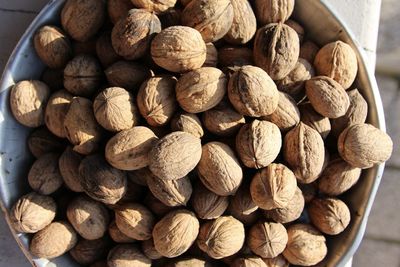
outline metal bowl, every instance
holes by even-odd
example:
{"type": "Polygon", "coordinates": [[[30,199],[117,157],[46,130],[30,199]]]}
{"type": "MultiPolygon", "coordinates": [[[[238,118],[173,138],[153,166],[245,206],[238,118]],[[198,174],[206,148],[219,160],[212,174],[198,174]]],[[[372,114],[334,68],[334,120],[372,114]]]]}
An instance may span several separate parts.
{"type": "MultiPolygon", "coordinates": [[[[38,79],[45,67],[36,55],[32,43],[32,37],[36,29],[47,24],[59,24],[59,16],[64,0],[51,0],[32,23],[23,36],[14,50],[4,71],[0,86],[0,183],[1,207],[8,221],[8,210],[21,195],[30,191],[27,184],[27,173],[33,160],[27,148],[26,139],[31,130],[18,124],[13,118],[9,108],[9,90],[16,82],[26,79],[38,79]]],[[[360,45],[343,23],[327,4],[317,1],[296,1],[296,7],[294,17],[306,28],[306,32],[320,45],[336,40],[342,40],[352,46],[357,53],[359,68],[356,85],[369,104],[368,122],[385,131],[383,108],[377,85],[372,70],[365,65],[366,57],[360,45]]],[[[369,213],[379,185],[384,168],[384,164],[362,171],[362,176],[357,185],[343,196],[351,211],[352,219],[348,228],[339,236],[328,238],[329,253],[325,260],[318,266],[343,266],[349,261],[361,242],[364,234],[369,213]]],[[[34,259],[30,254],[28,248],[29,238],[25,235],[16,233],[11,229],[15,238],[22,250],[30,261],[37,266],[79,266],[67,255],[63,256],[51,261],[43,259],[34,259]]]]}

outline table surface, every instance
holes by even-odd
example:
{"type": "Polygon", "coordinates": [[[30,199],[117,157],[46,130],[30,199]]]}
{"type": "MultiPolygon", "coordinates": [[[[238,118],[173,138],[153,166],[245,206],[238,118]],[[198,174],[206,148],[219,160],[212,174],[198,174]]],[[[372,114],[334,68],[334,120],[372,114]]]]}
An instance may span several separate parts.
{"type": "MultiPolygon", "coordinates": [[[[381,0],[321,0],[332,7],[353,33],[367,54],[371,68],[375,67],[378,30],[381,0]]],[[[46,0],[0,0],[0,69],[3,69],[14,47],[25,30],[41,9],[48,1],[46,0]]],[[[4,216],[0,216],[0,267],[12,266],[13,267],[26,267],[30,265],[18,247],[13,238],[3,217],[4,216]]],[[[301,2],[306,0],[297,0],[301,2]]]]}

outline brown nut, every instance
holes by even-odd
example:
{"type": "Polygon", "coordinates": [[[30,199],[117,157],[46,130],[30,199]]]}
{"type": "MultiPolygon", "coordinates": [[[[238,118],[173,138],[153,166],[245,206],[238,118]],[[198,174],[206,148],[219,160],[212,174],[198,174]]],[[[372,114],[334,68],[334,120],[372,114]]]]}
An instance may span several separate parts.
{"type": "Polygon", "coordinates": [[[83,157],[77,153],[73,151],[72,147],[69,145],[61,155],[58,162],[59,170],[65,184],[71,191],[78,192],[82,192],[84,191],[81,185],[81,179],[79,175],[79,166],[81,161],[83,157]]]}
{"type": "Polygon", "coordinates": [[[169,180],[161,179],[153,175],[148,177],[146,181],[149,189],[153,194],[157,198],[165,205],[174,207],[177,206],[185,206],[189,200],[192,194],[192,186],[190,181],[188,177],[186,176],[176,180],[169,180]]]}
{"type": "Polygon", "coordinates": [[[160,14],[159,13],[159,18],[161,22],[162,28],[164,29],[172,26],[176,26],[181,25],[181,16],[182,10],[179,8],[171,8],[160,14]]]}
{"type": "Polygon", "coordinates": [[[272,223],[266,222],[264,223],[258,223],[252,226],[249,232],[247,239],[247,243],[251,249],[253,253],[257,254],[263,258],[273,258],[277,256],[283,252],[286,246],[288,239],[287,231],[283,225],[279,223],[272,223]]]}
{"type": "Polygon", "coordinates": [[[267,267],[262,258],[254,256],[249,256],[245,257],[238,258],[229,266],[236,267],[267,267]]]}
{"type": "Polygon", "coordinates": [[[242,47],[226,46],[228,47],[223,47],[218,50],[218,64],[221,68],[232,67],[237,66],[254,65],[253,57],[253,53],[252,50],[246,47],[242,47]]]}
{"type": "Polygon", "coordinates": [[[294,8],[295,2],[294,0],[255,0],[255,9],[258,21],[262,26],[269,23],[284,22],[290,17],[292,13],[294,8]]]}
{"type": "Polygon", "coordinates": [[[60,173],[58,165],[59,154],[53,153],[50,153],[43,155],[36,160],[30,169],[28,175],[28,182],[32,189],[39,193],[44,195],[48,195],[53,193],[59,189],[62,185],[63,179],[60,173]]]}
{"type": "Polygon", "coordinates": [[[284,258],[282,254],[274,258],[268,259],[264,258],[263,260],[267,267],[289,267],[289,262],[284,258]]]}
{"type": "Polygon", "coordinates": [[[212,43],[207,43],[206,46],[207,53],[206,54],[206,59],[202,67],[217,67],[218,61],[218,51],[214,44],[212,43]]]}
{"type": "Polygon", "coordinates": [[[166,11],[169,9],[174,7],[177,1],[178,0],[131,0],[134,6],[138,8],[145,9],[151,12],[157,13],[161,13],[166,11]]]}
{"type": "Polygon", "coordinates": [[[187,112],[183,112],[181,113],[177,113],[173,118],[171,121],[171,130],[174,131],[181,131],[189,133],[198,138],[201,138],[204,134],[203,128],[200,120],[196,114],[186,113],[187,112]]]}
{"type": "Polygon", "coordinates": [[[173,210],[175,208],[167,206],[161,202],[161,201],[154,197],[152,193],[150,192],[149,191],[144,200],[144,203],[146,203],[146,205],[153,213],[159,217],[163,217],[164,216],[169,212],[173,210]]]}
{"type": "Polygon", "coordinates": [[[191,257],[188,256],[188,257],[179,258],[168,264],[166,267],[212,267],[215,266],[211,264],[211,263],[199,258],[195,258],[191,257]]]}
{"type": "Polygon", "coordinates": [[[310,103],[305,103],[298,106],[301,114],[301,121],[305,124],[316,130],[320,134],[323,139],[326,139],[329,134],[331,131],[331,123],[329,119],[329,118],[323,116],[315,111],[313,107],[310,103]]]}
{"type": "Polygon", "coordinates": [[[115,24],[121,19],[127,15],[128,11],[134,8],[135,7],[131,1],[132,0],[114,0],[112,1],[107,1],[107,7],[108,15],[112,23],[115,24]]]}
{"type": "Polygon", "coordinates": [[[63,140],[59,138],[54,135],[45,127],[40,127],[33,130],[29,136],[27,141],[29,150],[36,159],[43,155],[48,153],[55,152],[62,152],[65,146],[64,145],[63,140]]]}
{"type": "Polygon", "coordinates": [[[289,26],[293,29],[295,30],[299,37],[300,44],[304,43],[303,42],[305,32],[303,26],[295,20],[290,19],[286,21],[285,24],[289,26]]]}
{"type": "Polygon", "coordinates": [[[94,240],[88,240],[82,239],[77,243],[75,247],[71,249],[70,254],[75,261],[82,265],[86,265],[91,264],[98,260],[100,260],[107,251],[108,245],[108,240],[105,238],[94,240]]]}
{"type": "Polygon", "coordinates": [[[194,189],[192,200],[192,206],[198,217],[202,219],[215,219],[221,216],[225,211],[229,205],[229,201],[228,197],[220,196],[210,191],[200,183],[197,183],[194,189]]]}
{"type": "Polygon", "coordinates": [[[308,40],[303,43],[300,48],[300,53],[299,57],[304,59],[311,63],[313,63],[315,59],[315,57],[319,50],[319,47],[313,42],[308,40]]]}
{"type": "Polygon", "coordinates": [[[117,243],[132,243],[136,241],[135,239],[129,237],[120,231],[116,224],[115,220],[111,222],[108,228],[108,233],[112,240],[117,243]]]}
{"type": "Polygon", "coordinates": [[[257,211],[258,207],[252,199],[250,192],[249,184],[245,184],[240,186],[239,190],[237,192],[231,199],[229,207],[229,214],[236,218],[236,219],[240,221],[245,225],[252,225],[258,220],[259,214],[257,211]]]}
{"type": "Polygon", "coordinates": [[[65,90],[59,90],[51,95],[48,101],[45,111],[45,115],[44,120],[47,127],[53,134],[64,139],[66,136],[64,124],[65,117],[67,113],[71,102],[74,97],[65,90]]]}
{"type": "Polygon", "coordinates": [[[153,239],[149,239],[142,242],[142,244],[141,248],[145,256],[152,260],[155,260],[163,258],[163,256],[156,250],[153,239]]]}
{"type": "MultiPolygon", "coordinates": [[[[96,41],[96,54],[99,60],[104,68],[108,67],[119,60],[120,56],[116,53],[112,46],[111,35],[111,31],[106,31],[98,37],[96,41]]],[[[130,0],[126,0],[124,1],[128,1],[130,0]]]]}
{"type": "Polygon", "coordinates": [[[118,245],[111,249],[108,255],[107,260],[107,267],[129,267],[133,266],[138,267],[151,267],[151,260],[144,255],[143,254],[138,247],[126,244],[118,245]]]}
{"type": "Polygon", "coordinates": [[[143,186],[147,186],[147,181],[148,177],[153,176],[155,175],[146,167],[147,168],[143,168],[133,171],[129,171],[128,173],[128,177],[130,180],[131,181],[139,185],[143,186]]]}

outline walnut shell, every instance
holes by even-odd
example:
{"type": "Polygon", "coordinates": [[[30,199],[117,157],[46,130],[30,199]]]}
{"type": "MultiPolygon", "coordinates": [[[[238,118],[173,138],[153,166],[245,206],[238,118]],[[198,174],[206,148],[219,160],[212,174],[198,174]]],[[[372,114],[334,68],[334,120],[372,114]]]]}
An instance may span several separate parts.
{"type": "Polygon", "coordinates": [[[216,219],[205,223],[201,226],[198,238],[197,243],[200,249],[208,254],[211,258],[218,259],[230,256],[238,252],[242,247],[244,243],[245,239],[245,232],[243,224],[241,222],[230,216],[222,216],[216,219]]]}
{"type": "Polygon", "coordinates": [[[134,60],[143,57],[149,50],[151,41],[155,35],[161,31],[161,23],[157,16],[154,14],[142,9],[131,9],[126,16],[119,20],[115,25],[112,31],[112,45],[117,54],[128,60],[134,60]]]}
{"type": "Polygon", "coordinates": [[[171,207],[180,206],[185,206],[189,200],[192,194],[192,186],[190,181],[188,177],[186,176],[176,180],[169,180],[161,179],[153,175],[146,178],[147,183],[148,187],[155,197],[159,199],[163,203],[168,206],[173,206],[171,207]]]}
{"type": "Polygon", "coordinates": [[[64,147],[63,140],[59,138],[54,135],[45,127],[35,128],[28,137],[27,142],[29,150],[36,159],[43,155],[48,153],[55,152],[59,152],[63,151],[64,147]]]}
{"type": "Polygon", "coordinates": [[[29,171],[28,176],[28,182],[32,189],[39,193],[43,195],[48,195],[53,193],[59,189],[62,185],[63,179],[60,173],[58,165],[59,154],[53,153],[48,153],[38,158],[33,164],[29,171]]]}
{"type": "Polygon", "coordinates": [[[200,120],[196,114],[186,113],[187,112],[183,112],[181,113],[177,113],[173,118],[171,121],[171,130],[174,131],[181,131],[189,133],[198,138],[201,138],[204,134],[203,128],[200,120]]]}
{"type": "Polygon", "coordinates": [[[194,213],[190,211],[181,209],[181,210],[172,211],[165,216],[154,226],[153,235],[154,244],[157,251],[162,255],[169,258],[177,257],[187,251],[197,238],[199,231],[199,222],[194,213]]]}
{"type": "Polygon", "coordinates": [[[255,0],[255,8],[257,19],[262,26],[269,23],[284,22],[290,17],[294,9],[295,1],[293,0],[255,0]]]}
{"type": "Polygon", "coordinates": [[[29,127],[38,127],[44,124],[44,117],[46,104],[50,95],[50,90],[47,85],[40,81],[34,80],[21,81],[15,84],[12,88],[10,94],[10,107],[13,115],[16,120],[23,125],[29,127]]]}
{"type": "Polygon", "coordinates": [[[267,267],[289,267],[289,262],[281,255],[278,256],[274,258],[268,259],[264,258],[263,260],[267,267]]]}
{"type": "Polygon", "coordinates": [[[202,67],[217,67],[218,61],[218,51],[214,44],[212,43],[207,43],[206,46],[206,59],[202,67]]]}
{"type": "Polygon", "coordinates": [[[200,32],[202,36],[206,43],[210,42],[214,42],[220,39],[226,35],[229,31],[232,25],[234,14],[233,7],[230,0],[199,0],[189,2],[185,7],[182,13],[182,24],[194,28],[200,32]]]}
{"type": "Polygon", "coordinates": [[[301,45],[303,42],[305,31],[302,25],[296,21],[291,19],[288,20],[284,23],[289,26],[293,29],[295,30],[298,35],[300,43],[301,45]]]}
{"type": "Polygon", "coordinates": [[[348,89],[353,83],[356,77],[358,69],[357,62],[357,57],[354,51],[351,46],[341,41],[335,41],[327,44],[319,50],[316,56],[314,61],[314,65],[318,75],[322,75],[327,76],[333,79],[341,85],[344,89],[348,89]]]}
{"type": "Polygon", "coordinates": [[[59,90],[51,95],[47,103],[45,111],[45,123],[48,129],[55,135],[64,139],[66,136],[64,125],[64,120],[69,108],[70,103],[74,97],[65,90],[59,90]]]}
{"type": "Polygon", "coordinates": [[[114,242],[119,243],[132,243],[136,241],[135,239],[129,237],[120,231],[116,224],[115,220],[111,222],[108,228],[108,231],[109,235],[114,242]]]}
{"type": "Polygon", "coordinates": [[[141,247],[143,252],[146,256],[147,257],[152,260],[155,260],[163,258],[163,256],[156,250],[153,239],[149,239],[142,242],[142,246],[141,247]]]}
{"type": "Polygon", "coordinates": [[[11,224],[16,231],[22,233],[35,233],[41,230],[51,223],[55,217],[56,211],[56,203],[51,197],[42,195],[32,192],[19,198],[17,202],[13,206],[10,211],[9,216],[11,224]]]}
{"type": "Polygon", "coordinates": [[[300,53],[299,57],[304,59],[311,63],[313,63],[315,59],[315,57],[318,52],[320,48],[313,42],[308,40],[303,43],[300,48],[300,53]]]}
{"type": "Polygon", "coordinates": [[[199,68],[205,63],[207,51],[206,45],[198,31],[192,28],[183,26],[172,26],[161,31],[153,40],[151,46],[151,54],[152,58],[157,65],[172,72],[178,72],[182,73],[199,68]]]}
{"type": "Polygon", "coordinates": [[[254,256],[248,256],[246,257],[238,258],[229,266],[236,267],[267,267],[262,258],[254,256]]]}
{"type": "Polygon", "coordinates": [[[204,260],[199,258],[185,257],[184,258],[180,258],[168,264],[167,267],[213,267],[214,265],[204,260]]]}
{"type": "Polygon", "coordinates": [[[126,191],[127,183],[126,173],[112,167],[107,163],[103,156],[97,154],[88,156],[82,160],[78,170],[81,177],[81,185],[85,192],[87,194],[92,198],[106,204],[114,204],[120,200],[124,195],[126,191]]]}
{"type": "Polygon", "coordinates": [[[312,226],[307,224],[297,224],[289,226],[288,231],[288,243],[286,248],[283,253],[284,257],[293,265],[309,266],[314,265],[318,263],[324,259],[327,253],[326,240],[324,236],[312,226]]]}
{"type": "Polygon", "coordinates": [[[229,201],[228,197],[220,196],[210,191],[200,183],[197,183],[194,190],[192,198],[192,206],[198,217],[202,219],[215,219],[221,216],[225,211],[229,205],[229,201]]]}
{"type": "Polygon", "coordinates": [[[144,200],[144,203],[146,203],[146,205],[153,213],[159,217],[163,217],[165,215],[169,212],[173,210],[175,208],[167,206],[155,197],[154,196],[150,191],[146,196],[144,200]]]}
{"type": "Polygon", "coordinates": [[[169,9],[174,7],[177,1],[178,0],[131,0],[134,6],[139,7],[137,8],[145,9],[151,12],[157,13],[161,13],[166,11],[169,9]]]}
{"type": "Polygon", "coordinates": [[[369,168],[376,164],[382,163],[389,159],[392,153],[393,147],[393,142],[390,137],[386,133],[370,124],[356,124],[348,127],[340,134],[338,141],[338,149],[340,156],[352,166],[364,169],[369,168]]]}
{"type": "Polygon", "coordinates": [[[252,50],[246,47],[242,47],[226,46],[228,47],[223,47],[218,50],[218,65],[223,68],[228,67],[251,65],[254,65],[253,54],[252,50]]]}
{"type": "Polygon", "coordinates": [[[102,69],[100,64],[96,58],[88,55],[81,54],[76,56],[70,61],[68,63],[64,70],[64,86],[67,91],[74,95],[83,96],[90,96],[96,92],[102,81],[103,73],[102,69]]]}
{"type": "Polygon", "coordinates": [[[323,116],[316,112],[313,107],[310,103],[305,103],[298,106],[301,114],[301,121],[305,124],[309,126],[319,132],[322,138],[325,140],[331,131],[331,123],[329,119],[329,118],[323,116]]]}
{"type": "MultiPolygon", "coordinates": [[[[96,54],[99,60],[104,68],[108,67],[119,60],[120,56],[117,54],[112,46],[111,35],[111,31],[106,31],[98,37],[96,41],[96,54]]],[[[130,0],[126,0],[124,1],[128,1],[130,0]]]]}
{"type": "Polygon", "coordinates": [[[234,195],[238,189],[243,179],[243,172],[238,160],[235,155],[233,150],[228,146],[219,142],[209,142],[202,147],[202,152],[201,159],[197,167],[200,180],[209,190],[220,196],[225,196],[234,195]]]}
{"type": "Polygon", "coordinates": [[[62,255],[71,249],[75,246],[78,240],[77,235],[72,226],[68,223],[63,221],[54,222],[44,228],[35,234],[34,235],[30,243],[30,251],[32,255],[38,258],[43,258],[50,259],[55,258],[62,255]]]}
{"type": "Polygon", "coordinates": [[[121,19],[127,15],[128,11],[134,8],[134,6],[131,0],[115,0],[111,1],[107,1],[107,7],[108,15],[112,23],[115,24],[121,19]]]}
{"type": "Polygon", "coordinates": [[[204,67],[192,71],[181,76],[176,85],[176,97],[179,104],[184,110],[190,113],[199,113],[210,109],[216,106],[223,98],[226,92],[227,84],[227,79],[221,70],[211,67],[204,67]]]}
{"type": "Polygon", "coordinates": [[[266,25],[258,30],[255,37],[253,53],[256,65],[265,70],[273,80],[280,80],[286,77],[295,67],[298,60],[300,47],[298,35],[291,27],[281,23],[272,23],[266,25]]]}
{"type": "Polygon", "coordinates": [[[143,186],[147,186],[147,180],[149,176],[155,176],[149,169],[149,168],[145,167],[147,168],[143,168],[133,171],[129,171],[128,174],[128,178],[134,183],[143,186]]]}
{"type": "Polygon", "coordinates": [[[247,243],[251,249],[253,253],[257,254],[263,258],[273,258],[277,256],[282,253],[286,246],[288,239],[286,228],[282,224],[278,223],[268,222],[263,223],[258,223],[252,226],[249,232],[247,239],[247,243]]]}
{"type": "Polygon", "coordinates": [[[65,66],[72,56],[72,51],[71,44],[68,38],[62,30],[58,27],[49,25],[50,26],[43,26],[35,33],[33,41],[35,50],[42,62],[48,66],[53,69],[59,68],[63,68],[65,66]]]}
{"type": "Polygon", "coordinates": [[[140,250],[138,247],[127,244],[122,245],[118,245],[111,249],[108,255],[107,260],[107,265],[110,267],[129,267],[133,266],[138,267],[151,267],[151,260],[146,257],[140,250]]]}
{"type": "Polygon", "coordinates": [[[73,150],[81,154],[87,155],[97,150],[98,148],[98,143],[101,139],[102,131],[96,120],[93,112],[92,103],[90,100],[82,97],[75,97],[71,102],[70,107],[65,117],[64,125],[68,140],[74,145],[73,150]]]}
{"type": "Polygon", "coordinates": [[[265,116],[273,113],[278,106],[279,96],[277,88],[275,84],[268,74],[260,68],[253,66],[243,66],[234,71],[229,80],[228,87],[228,95],[230,101],[237,111],[243,115],[255,117],[265,116]]]}
{"type": "Polygon", "coordinates": [[[311,183],[317,179],[323,169],[325,154],[324,143],[322,137],[317,131],[301,122],[297,126],[287,133],[284,139],[283,152],[284,158],[291,168],[299,182],[304,183],[311,183]]]}
{"type": "Polygon", "coordinates": [[[61,155],[58,162],[59,170],[65,184],[71,191],[78,192],[82,192],[84,191],[81,185],[80,181],[79,170],[79,166],[82,159],[82,156],[77,153],[73,151],[72,147],[68,146],[65,150],[61,155]]]}
{"type": "Polygon", "coordinates": [[[138,92],[137,97],[137,103],[139,110],[141,114],[146,120],[149,125],[157,127],[162,126],[168,123],[174,114],[178,106],[176,101],[175,94],[175,87],[177,80],[175,77],[167,75],[153,77],[145,81],[141,86],[138,92]]]}
{"type": "Polygon", "coordinates": [[[155,144],[149,154],[149,162],[150,160],[149,168],[156,176],[162,179],[175,180],[185,176],[194,169],[200,160],[202,152],[201,147],[201,140],[185,132],[172,132],[161,139],[155,144]]]}
{"type": "Polygon", "coordinates": [[[259,169],[267,166],[275,160],[279,153],[282,145],[282,138],[278,127],[272,122],[255,120],[253,122],[243,125],[236,137],[236,150],[241,160],[247,167],[259,169]]]}
{"type": "Polygon", "coordinates": [[[234,217],[240,221],[245,225],[253,225],[258,219],[259,215],[257,211],[259,207],[253,202],[250,192],[249,184],[245,184],[240,186],[239,190],[237,192],[231,199],[229,207],[229,213],[234,217]]]}
{"type": "Polygon", "coordinates": [[[91,264],[98,260],[100,260],[107,251],[108,241],[105,237],[101,239],[93,240],[88,240],[82,239],[77,243],[75,247],[71,249],[70,254],[75,261],[82,265],[86,265],[91,264]]]}

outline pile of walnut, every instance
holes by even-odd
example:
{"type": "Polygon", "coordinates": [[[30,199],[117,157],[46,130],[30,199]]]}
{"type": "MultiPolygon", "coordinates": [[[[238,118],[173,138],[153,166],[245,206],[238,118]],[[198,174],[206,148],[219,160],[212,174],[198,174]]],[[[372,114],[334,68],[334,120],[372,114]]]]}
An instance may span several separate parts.
{"type": "Polygon", "coordinates": [[[36,158],[28,174],[28,183],[34,191],[20,198],[9,213],[16,232],[33,233],[29,249],[34,257],[55,258],[67,252],[81,265],[118,267],[165,266],[264,266],[313,265],[323,260],[327,253],[326,236],[339,234],[348,226],[351,219],[349,207],[338,197],[357,183],[362,169],[369,168],[388,159],[393,148],[390,137],[370,124],[365,124],[368,106],[362,95],[362,88],[356,89],[353,84],[357,74],[357,58],[351,47],[340,40],[320,47],[307,38],[301,25],[289,19],[294,7],[294,0],[256,0],[251,3],[244,0],[161,0],[67,0],[61,14],[61,28],[49,24],[39,29],[32,40],[38,56],[47,67],[41,80],[21,81],[12,88],[10,96],[11,109],[18,122],[29,127],[41,127],[33,131],[28,140],[30,150],[36,158]]]}

